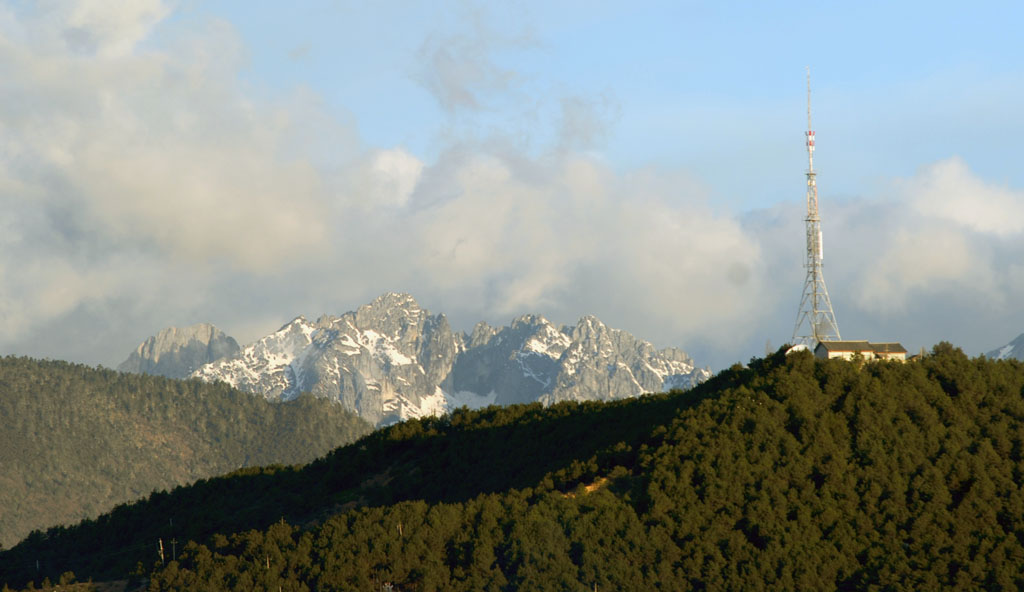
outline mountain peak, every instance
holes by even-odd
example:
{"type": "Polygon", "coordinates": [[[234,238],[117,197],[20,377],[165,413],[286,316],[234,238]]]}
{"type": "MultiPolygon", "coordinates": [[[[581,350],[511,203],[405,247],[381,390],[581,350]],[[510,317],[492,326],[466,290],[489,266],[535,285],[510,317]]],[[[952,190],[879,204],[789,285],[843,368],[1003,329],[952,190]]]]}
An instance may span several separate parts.
{"type": "Polygon", "coordinates": [[[289,399],[303,392],[335,400],[367,420],[380,425],[414,417],[440,414],[463,405],[473,408],[487,405],[572,400],[616,399],[695,385],[711,376],[706,370],[696,368],[681,350],[658,351],[649,343],[607,326],[594,315],[584,315],[574,327],[557,327],[540,314],[523,314],[501,328],[479,323],[470,335],[454,333],[443,315],[431,315],[409,294],[391,292],[340,316],[323,316],[314,326],[300,318],[246,348],[240,355],[200,367],[193,375],[207,381],[220,380],[271,399],[289,399]]]}
{"type": "Polygon", "coordinates": [[[541,315],[537,314],[531,314],[527,313],[514,318],[511,323],[512,327],[525,326],[536,327],[540,326],[551,325],[550,321],[541,315]]]}
{"type": "Polygon", "coordinates": [[[382,323],[393,330],[410,322],[417,323],[428,315],[410,294],[389,292],[381,295],[368,304],[359,307],[355,312],[357,326],[365,327],[382,323]]]}
{"type": "Polygon", "coordinates": [[[381,308],[379,307],[409,309],[418,311],[420,307],[418,303],[412,295],[407,293],[393,292],[386,292],[373,300],[369,305],[364,305],[373,308],[381,308]]]}
{"type": "Polygon", "coordinates": [[[280,327],[277,332],[285,331],[293,327],[300,327],[308,324],[308,322],[304,315],[298,315],[280,327]]]}
{"type": "Polygon", "coordinates": [[[590,327],[601,328],[605,328],[606,326],[598,317],[592,314],[588,314],[581,317],[578,322],[578,325],[584,325],[590,327]]]}
{"type": "Polygon", "coordinates": [[[1021,334],[1006,345],[1002,347],[986,353],[986,357],[999,360],[1004,359],[1011,359],[1024,360],[1024,334],[1021,334]]]}
{"type": "Polygon", "coordinates": [[[188,377],[198,367],[218,359],[235,355],[240,349],[237,342],[209,323],[199,323],[184,328],[168,327],[141,343],[129,357],[117,367],[118,371],[160,375],[176,378],[188,377]]]}
{"type": "Polygon", "coordinates": [[[619,331],[610,328],[594,315],[586,315],[581,317],[575,326],[569,329],[569,331],[575,341],[601,339],[610,333],[615,333],[619,331]]]}

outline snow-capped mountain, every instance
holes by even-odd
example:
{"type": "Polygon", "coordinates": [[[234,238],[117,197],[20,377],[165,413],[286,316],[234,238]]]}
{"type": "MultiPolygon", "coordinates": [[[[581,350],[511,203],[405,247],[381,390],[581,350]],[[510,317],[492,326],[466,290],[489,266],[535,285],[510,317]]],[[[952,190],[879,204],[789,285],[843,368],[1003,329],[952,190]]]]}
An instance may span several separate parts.
{"type": "Polygon", "coordinates": [[[389,293],[354,311],[338,316],[324,315],[312,323],[301,316],[234,355],[201,366],[192,375],[206,381],[223,381],[274,400],[288,400],[305,391],[338,401],[370,422],[380,425],[408,418],[440,414],[463,405],[476,408],[492,404],[508,404],[540,401],[546,404],[569,400],[607,400],[694,386],[710,377],[709,369],[696,368],[690,356],[675,348],[659,350],[626,332],[608,327],[594,316],[583,317],[576,325],[558,327],[537,314],[520,316],[503,328],[479,323],[470,334],[453,332],[443,314],[432,315],[407,294],[389,293]]]}
{"type": "Polygon", "coordinates": [[[288,400],[305,391],[337,401],[374,424],[445,412],[447,402],[438,387],[449,373],[456,357],[462,350],[461,337],[453,333],[443,315],[431,315],[420,307],[410,295],[387,294],[356,310],[339,316],[323,315],[315,323],[299,317],[275,332],[244,348],[238,356],[213,362],[198,369],[192,376],[208,381],[221,380],[241,389],[261,394],[269,399],[288,400]]]}
{"type": "Polygon", "coordinates": [[[117,369],[124,372],[130,372],[159,375],[175,378],[186,378],[202,365],[218,359],[235,355],[241,350],[238,343],[214,326],[206,323],[201,323],[184,328],[171,327],[163,330],[140,344],[137,348],[117,369]]]}
{"type": "Polygon", "coordinates": [[[559,358],[560,370],[555,380],[555,388],[539,399],[546,404],[566,400],[580,401],[598,399],[607,400],[653,392],[690,388],[709,378],[711,374],[708,369],[695,369],[692,359],[683,351],[675,348],[657,350],[648,342],[637,339],[625,331],[609,328],[594,316],[585,316],[570,330],[571,342],[559,358]]]}
{"type": "Polygon", "coordinates": [[[293,365],[310,347],[315,326],[300,316],[269,335],[244,348],[235,356],[212,361],[194,371],[193,376],[209,381],[222,380],[242,390],[260,393],[269,399],[279,399],[295,382],[293,365]]]}
{"type": "Polygon", "coordinates": [[[1015,359],[1024,361],[1024,334],[1022,334],[1006,345],[985,354],[987,358],[998,359],[1015,359]]]}
{"type": "Polygon", "coordinates": [[[494,393],[496,403],[503,404],[538,401],[548,404],[568,400],[608,400],[680,388],[689,388],[711,377],[709,370],[695,368],[692,359],[679,349],[656,350],[650,343],[637,339],[625,331],[609,328],[594,316],[583,317],[575,326],[558,328],[541,316],[526,315],[514,319],[510,326],[498,329],[479,323],[467,340],[466,352],[458,358],[452,372],[450,386],[457,391],[494,393]]]}

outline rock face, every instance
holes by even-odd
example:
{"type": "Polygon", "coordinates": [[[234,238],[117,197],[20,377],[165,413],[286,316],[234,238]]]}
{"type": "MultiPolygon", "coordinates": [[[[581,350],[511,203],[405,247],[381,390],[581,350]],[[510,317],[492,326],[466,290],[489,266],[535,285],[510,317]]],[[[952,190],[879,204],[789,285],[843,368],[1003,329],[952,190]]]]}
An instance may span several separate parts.
{"type": "Polygon", "coordinates": [[[996,359],[1015,359],[1024,361],[1024,334],[1021,334],[1008,344],[1002,347],[984,354],[989,358],[996,359]]]}
{"type": "Polygon", "coordinates": [[[659,392],[674,389],[688,389],[711,377],[709,369],[696,369],[691,358],[681,350],[674,348],[657,350],[648,342],[637,339],[627,332],[607,327],[595,317],[588,316],[581,319],[571,331],[571,343],[559,359],[561,368],[555,380],[555,388],[539,399],[546,404],[567,400],[608,400],[637,395],[647,392],[659,392]]]}
{"type": "Polygon", "coordinates": [[[321,316],[315,323],[299,317],[230,358],[216,360],[197,369],[192,375],[207,381],[220,380],[271,399],[288,400],[305,391],[339,402],[373,424],[381,425],[414,417],[440,414],[462,405],[472,407],[540,401],[546,404],[568,400],[607,400],[678,388],[689,388],[710,377],[710,370],[695,368],[692,360],[680,349],[659,350],[623,331],[609,328],[594,317],[584,317],[573,327],[557,327],[539,315],[516,317],[509,326],[496,328],[480,322],[469,335],[452,331],[444,315],[433,315],[422,309],[410,295],[385,294],[370,304],[340,316],[321,316]]]}
{"type": "Polygon", "coordinates": [[[593,316],[583,317],[575,326],[558,328],[541,316],[526,315],[514,319],[510,326],[496,329],[480,323],[467,339],[465,352],[457,359],[448,382],[441,386],[447,392],[487,393],[498,405],[539,401],[548,404],[565,401],[609,400],[678,388],[689,388],[711,377],[710,370],[695,368],[692,359],[679,349],[656,350],[650,343],[635,338],[627,332],[610,328],[593,316]]]}
{"type": "Polygon", "coordinates": [[[340,316],[324,315],[314,322],[298,317],[274,333],[245,348],[238,356],[208,364],[195,371],[194,376],[207,381],[221,380],[241,389],[261,394],[269,399],[288,400],[307,390],[317,396],[336,400],[374,425],[441,412],[445,411],[445,400],[438,387],[448,374],[455,359],[462,349],[461,340],[451,330],[443,314],[434,316],[421,309],[412,297],[404,294],[385,294],[370,304],[340,316]]]}
{"type": "Polygon", "coordinates": [[[205,323],[201,323],[185,328],[167,328],[140,344],[136,350],[123,362],[117,367],[118,371],[167,376],[173,378],[186,378],[203,365],[219,359],[236,355],[241,350],[237,342],[212,325],[205,323]]]}

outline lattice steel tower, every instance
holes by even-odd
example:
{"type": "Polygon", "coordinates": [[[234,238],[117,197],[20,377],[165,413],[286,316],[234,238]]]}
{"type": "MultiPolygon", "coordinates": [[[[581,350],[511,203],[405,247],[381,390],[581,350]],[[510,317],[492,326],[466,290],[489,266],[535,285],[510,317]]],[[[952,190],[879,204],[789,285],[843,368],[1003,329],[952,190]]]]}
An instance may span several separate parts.
{"type": "Polygon", "coordinates": [[[822,271],[823,248],[816,181],[816,174],[813,167],[813,155],[815,147],[815,135],[811,123],[811,105],[810,76],[808,67],[807,74],[807,106],[808,128],[806,135],[806,142],[808,157],[807,183],[806,252],[806,275],[801,302],[794,330],[793,344],[803,344],[813,349],[820,341],[833,341],[841,339],[822,271]]]}

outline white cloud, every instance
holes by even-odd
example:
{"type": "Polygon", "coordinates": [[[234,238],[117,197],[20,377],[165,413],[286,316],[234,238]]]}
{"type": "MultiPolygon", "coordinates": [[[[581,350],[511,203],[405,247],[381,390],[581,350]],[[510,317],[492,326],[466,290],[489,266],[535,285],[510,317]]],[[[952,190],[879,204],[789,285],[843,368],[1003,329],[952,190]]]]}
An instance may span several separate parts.
{"type": "Polygon", "coordinates": [[[136,274],[134,266],[122,256],[114,256],[100,264],[83,266],[65,253],[41,254],[25,258],[13,265],[11,261],[0,262],[0,335],[8,338],[21,336],[42,324],[73,312],[85,303],[101,301],[134,292],[131,278],[145,276],[145,272],[136,274]]]}
{"type": "MultiPolygon", "coordinates": [[[[24,257],[37,269],[0,293],[5,318],[4,341],[11,344],[61,320],[119,325],[119,335],[140,322],[148,333],[161,325],[225,319],[251,332],[254,320],[346,310],[386,290],[407,290],[457,319],[504,321],[516,313],[539,312],[568,321],[588,312],[662,343],[697,336],[716,343],[736,342],[754,329],[750,323],[769,301],[759,242],[732,218],[711,213],[692,180],[672,171],[616,172],[597,157],[575,152],[598,143],[615,106],[607,99],[566,98],[551,149],[532,156],[496,133],[487,141],[465,142],[454,136],[437,161],[427,164],[400,147],[364,150],[353,132],[326,112],[312,94],[301,90],[279,102],[249,99],[236,77],[245,49],[228,24],[215,22],[174,42],[174,51],[142,50],[146,19],[138,16],[135,29],[124,22],[108,30],[95,55],[85,61],[68,49],[37,52],[22,43],[0,48],[0,62],[19,98],[0,107],[0,194],[22,235],[0,257],[6,278],[24,257]]],[[[425,47],[428,55],[459,58],[437,71],[439,100],[459,108],[506,89],[512,75],[493,63],[488,43],[468,41],[425,47]],[[469,92],[472,98],[443,98],[448,91],[469,92]]]]}
{"type": "Polygon", "coordinates": [[[41,0],[16,8],[11,8],[5,16],[0,9],[0,25],[5,36],[40,53],[47,54],[69,53],[80,56],[97,56],[105,58],[118,58],[130,55],[135,48],[172,11],[171,3],[155,0],[136,0],[114,3],[101,0],[41,0]]]}
{"type": "MultiPolygon", "coordinates": [[[[837,200],[826,193],[822,195],[822,224],[826,246],[825,277],[841,333],[844,338],[900,341],[913,351],[948,339],[973,354],[988,351],[1008,341],[1024,329],[1024,275],[1019,260],[1024,248],[1024,233],[1014,230],[1020,223],[1014,212],[1022,194],[1016,189],[996,186],[982,179],[959,159],[948,159],[929,165],[913,176],[885,181],[873,195],[837,200]],[[986,213],[972,218],[972,207],[986,213]]],[[[750,320],[746,350],[759,356],[766,338],[778,346],[790,339],[804,276],[804,204],[790,201],[770,210],[751,212],[743,217],[744,234],[760,247],[762,268],[754,275],[763,279],[749,295],[764,305],[750,320]]]]}
{"type": "Polygon", "coordinates": [[[853,204],[860,211],[870,211],[874,215],[862,216],[852,210],[847,212],[845,237],[857,243],[856,256],[846,255],[843,262],[857,269],[857,301],[864,309],[887,315],[904,313],[911,307],[940,295],[948,300],[968,297],[994,308],[1019,298],[1006,279],[1011,276],[1006,253],[1012,252],[1024,228],[1024,193],[986,183],[971,172],[963,160],[952,157],[924,167],[913,177],[894,181],[895,194],[882,206],[870,203],[853,204]]]}
{"type": "Polygon", "coordinates": [[[561,119],[560,144],[563,149],[576,150],[586,150],[603,144],[608,131],[609,124],[620,116],[618,104],[609,96],[603,95],[597,100],[591,100],[581,97],[566,97],[561,100],[561,119]]]}
{"type": "Polygon", "coordinates": [[[992,271],[988,263],[958,229],[934,227],[915,230],[903,229],[890,239],[885,246],[861,272],[863,278],[858,295],[861,306],[882,313],[902,313],[918,297],[940,290],[951,290],[975,292],[980,295],[993,293],[992,271]]]}
{"type": "Polygon", "coordinates": [[[138,42],[145,38],[153,26],[166,17],[171,9],[160,0],[134,0],[130,2],[114,3],[103,0],[79,0],[75,2],[54,2],[50,4],[62,18],[64,27],[62,33],[69,46],[73,49],[109,57],[128,55],[138,42]]]}
{"type": "Polygon", "coordinates": [[[1024,231],[1024,192],[1017,191],[987,183],[972,174],[963,160],[959,158],[950,158],[925,167],[916,177],[901,184],[903,191],[912,201],[919,215],[943,219],[977,232],[1004,237],[1024,231]]]}
{"type": "Polygon", "coordinates": [[[370,154],[366,162],[358,162],[354,172],[355,183],[352,188],[351,205],[368,207],[384,205],[395,207],[400,207],[407,204],[419,181],[424,168],[423,162],[402,148],[377,150],[370,154]]]}
{"type": "Polygon", "coordinates": [[[472,36],[455,35],[441,38],[431,37],[424,41],[419,51],[421,67],[415,78],[430,93],[446,111],[453,112],[461,109],[478,110],[484,108],[487,96],[507,91],[519,77],[514,70],[499,66],[491,57],[495,41],[480,31],[472,36]]]}
{"type": "Polygon", "coordinates": [[[300,156],[281,155],[292,131],[288,113],[273,105],[257,105],[244,97],[234,81],[231,52],[220,49],[232,45],[230,31],[218,28],[216,37],[195,39],[186,43],[188,62],[171,53],[148,52],[126,55],[164,10],[159,4],[140,3],[122,12],[105,7],[104,3],[67,4],[63,21],[94,28],[104,50],[88,61],[71,54],[44,54],[12,46],[0,54],[0,65],[15,96],[0,113],[0,125],[5,137],[0,147],[9,161],[2,168],[8,186],[23,187],[42,196],[54,210],[74,211],[75,223],[92,244],[149,246],[200,265],[211,259],[225,259],[252,271],[270,271],[291,258],[323,244],[326,228],[323,214],[327,191],[318,173],[300,156]]]}
{"type": "Polygon", "coordinates": [[[418,215],[414,224],[421,248],[417,264],[432,278],[431,291],[444,291],[443,301],[473,307],[473,300],[488,302],[487,314],[554,310],[571,316],[592,312],[630,321],[633,325],[657,334],[708,333],[713,341],[731,341],[762,305],[748,295],[762,284],[759,247],[734,220],[715,216],[700,205],[701,195],[680,195],[673,178],[651,171],[619,177],[594,160],[568,155],[521,171],[516,163],[493,156],[477,156],[461,163],[455,172],[458,195],[418,215]]]}
{"type": "MultiPolygon", "coordinates": [[[[333,121],[327,126],[320,106],[300,92],[279,102],[249,100],[236,78],[241,44],[227,23],[211,22],[205,30],[175,38],[173,51],[139,50],[140,43],[167,12],[164,3],[142,1],[123,6],[100,2],[61,3],[0,14],[0,97],[0,246],[0,271],[0,343],[35,338],[41,327],[60,319],[119,304],[110,314],[125,315],[125,323],[147,316],[164,317],[196,310],[198,298],[217,298],[209,293],[211,277],[254,277],[267,279],[328,250],[335,180],[322,173],[322,164],[301,148],[311,126],[330,142],[335,155],[350,155],[354,134],[333,121]],[[87,32],[91,47],[68,46],[60,37],[73,28],[87,32]]],[[[117,319],[92,319],[98,333],[117,319]]]]}
{"type": "MultiPolygon", "coordinates": [[[[256,99],[238,78],[247,49],[229,24],[215,21],[184,35],[168,35],[171,48],[151,48],[146,37],[166,14],[166,3],[139,3],[122,14],[89,2],[59,6],[32,18],[0,8],[0,269],[0,343],[10,349],[43,342],[46,331],[74,326],[98,336],[80,346],[56,344],[48,356],[75,350],[115,364],[140,340],[163,325],[213,321],[242,338],[257,336],[296,314],[342,313],[388,290],[409,290],[431,309],[449,314],[460,328],[478,320],[505,322],[513,315],[534,311],[568,323],[587,312],[663,345],[701,344],[725,358],[752,341],[759,355],[766,336],[780,344],[790,335],[802,282],[803,216],[798,202],[740,217],[714,210],[701,183],[680,170],[617,170],[592,152],[618,109],[610,99],[541,97],[523,110],[556,103],[563,107],[548,130],[527,129],[548,141],[539,146],[520,141],[519,129],[482,132],[453,126],[439,131],[440,155],[429,163],[401,147],[364,147],[352,123],[325,107],[313,91],[298,89],[285,97],[256,99]],[[69,47],[65,33],[76,27],[88,32],[89,44],[69,47]]],[[[1024,193],[980,180],[962,161],[951,158],[897,183],[891,196],[823,203],[828,284],[843,335],[875,338],[869,328],[912,331],[918,319],[953,317],[968,325],[972,303],[984,298],[993,314],[1024,321],[1016,308],[1024,294],[1024,273],[1018,259],[1024,244],[1024,193]]],[[[496,46],[517,45],[517,39],[492,41],[479,32],[423,43],[421,80],[447,110],[484,110],[517,94],[518,74],[498,64],[496,46]]]]}

